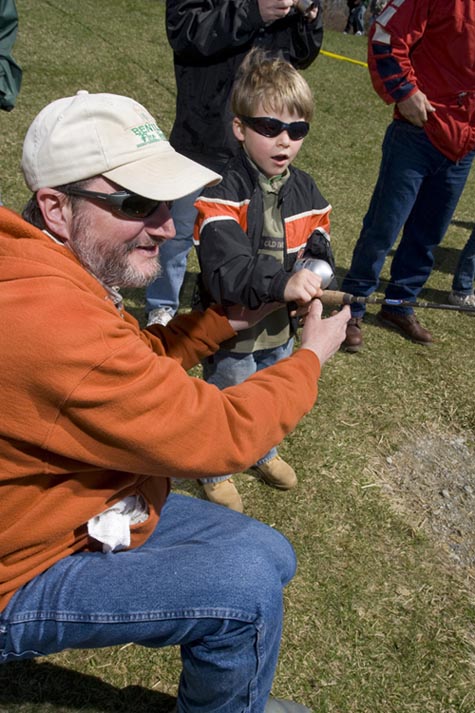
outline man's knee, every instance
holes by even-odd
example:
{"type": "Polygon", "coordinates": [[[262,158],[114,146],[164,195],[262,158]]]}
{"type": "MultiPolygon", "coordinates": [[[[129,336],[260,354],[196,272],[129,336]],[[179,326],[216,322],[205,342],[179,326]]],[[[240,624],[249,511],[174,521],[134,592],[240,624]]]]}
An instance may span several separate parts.
{"type": "Polygon", "coordinates": [[[243,576],[248,582],[253,583],[260,589],[269,587],[282,589],[294,576],[296,568],[296,557],[291,544],[280,532],[258,521],[251,520],[251,526],[246,530],[245,541],[238,546],[236,555],[239,561],[239,568],[243,576]]]}

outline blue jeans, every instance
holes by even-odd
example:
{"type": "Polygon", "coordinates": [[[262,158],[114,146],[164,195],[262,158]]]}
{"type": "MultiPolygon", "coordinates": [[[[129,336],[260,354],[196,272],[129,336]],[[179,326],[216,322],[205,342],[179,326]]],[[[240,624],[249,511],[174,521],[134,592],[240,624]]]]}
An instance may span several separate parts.
{"type": "MultiPolygon", "coordinates": [[[[152,309],[165,308],[174,314],[178,311],[180,293],[186,272],[188,255],[193,245],[193,231],[197,213],[194,204],[203,189],[200,189],[173,202],[171,213],[175,225],[176,233],[174,238],[165,242],[160,248],[161,275],[146,289],[146,300],[145,309],[148,314],[152,309]]],[[[193,158],[217,173],[221,173],[228,159],[221,157],[202,156],[201,158],[193,158]]]]}
{"type": "Polygon", "coordinates": [[[359,6],[354,8],[350,11],[348,16],[347,21],[344,32],[349,33],[352,29],[354,33],[359,32],[364,33],[364,18],[366,10],[365,4],[364,6],[363,4],[359,6]]]}
{"type": "MultiPolygon", "coordinates": [[[[342,284],[342,290],[360,296],[368,296],[378,288],[380,273],[387,255],[394,244],[400,231],[404,227],[400,243],[392,260],[390,281],[386,290],[386,297],[390,299],[415,301],[431,272],[434,262],[434,251],[444,237],[469,174],[475,152],[471,152],[458,162],[451,161],[434,147],[422,129],[400,120],[394,120],[388,128],[383,143],[383,151],[379,175],[360,235],[355,247],[350,268],[342,284]]],[[[384,307],[389,311],[408,315],[414,311],[410,307],[384,307]]],[[[364,305],[353,305],[352,316],[362,317],[365,310],[364,305]]]]}
{"type": "Polygon", "coordinates": [[[364,33],[364,20],[366,9],[365,5],[361,4],[358,8],[355,8],[355,13],[353,22],[354,24],[354,28],[355,32],[359,32],[364,33]]]}
{"type": "Polygon", "coordinates": [[[465,246],[461,252],[454,276],[452,286],[452,290],[463,295],[471,295],[474,291],[475,265],[475,226],[465,246]]]}
{"type": "Polygon", "coordinates": [[[165,241],[160,248],[160,258],[161,272],[159,277],[146,288],[146,312],[159,308],[167,308],[173,315],[178,310],[180,292],[186,271],[188,255],[193,245],[193,229],[197,212],[193,204],[201,191],[201,189],[189,195],[174,201],[171,212],[177,234],[173,239],[165,241]]]}
{"type": "MultiPolygon", "coordinates": [[[[278,347],[240,354],[224,350],[220,350],[203,362],[203,375],[205,380],[221,389],[241,383],[258,371],[274,364],[292,354],[293,348],[293,339],[289,339],[286,343],[278,347]]],[[[267,462],[277,455],[277,449],[273,448],[256,462],[260,465],[267,462]]],[[[201,483],[219,482],[232,476],[229,474],[218,477],[201,479],[201,483]]]]}
{"type": "Polygon", "coordinates": [[[178,696],[178,713],[263,713],[270,690],[278,655],[283,614],[282,590],[295,573],[295,557],[290,543],[277,531],[260,522],[225,508],[192,497],[170,494],[155,532],[139,549],[115,553],[85,552],[66,557],[20,589],[0,615],[0,662],[51,654],[69,648],[88,649],[134,642],[152,648],[180,644],[183,665],[178,696]]]}

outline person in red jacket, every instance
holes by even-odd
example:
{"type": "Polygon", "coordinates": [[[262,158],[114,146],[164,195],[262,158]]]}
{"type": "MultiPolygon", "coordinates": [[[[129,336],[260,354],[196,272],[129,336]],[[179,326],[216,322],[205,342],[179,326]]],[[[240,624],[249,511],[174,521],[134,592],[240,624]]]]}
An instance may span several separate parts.
{"type": "MultiPolygon", "coordinates": [[[[136,320],[124,310],[119,288],[144,286],[157,275],[160,246],[175,235],[168,202],[221,177],[173,150],[147,109],[128,97],[83,92],[51,103],[35,118],[25,138],[22,165],[32,196],[22,217],[0,207],[0,309],[3,317],[0,345],[2,414],[0,434],[0,663],[53,653],[68,648],[93,648],[134,642],[152,648],[180,644],[183,666],[177,701],[177,713],[226,710],[259,713],[309,713],[301,704],[269,698],[279,647],[283,614],[282,589],[295,573],[295,557],[290,543],[272,527],[203,500],[170,493],[169,477],[198,479],[248,467],[267,449],[283,438],[314,405],[321,366],[341,345],[349,313],[321,320],[321,302],[313,301],[308,310],[300,348],[290,358],[263,371],[238,386],[221,391],[184,371],[216,351],[221,343],[252,323],[248,312],[239,308],[226,317],[221,307],[176,317],[169,325],[141,330],[136,320]]],[[[311,297],[322,295],[317,282],[311,297]]]]}
{"type": "MultiPolygon", "coordinates": [[[[475,139],[475,4],[463,0],[390,0],[371,28],[368,46],[368,63],[374,88],[386,102],[395,104],[394,118],[385,135],[379,175],[342,290],[366,297],[378,288],[380,270],[402,227],[402,236],[392,261],[390,278],[385,295],[387,299],[415,301],[431,272],[434,261],[434,250],[444,237],[469,174],[474,155],[475,139]]],[[[382,308],[378,315],[380,324],[397,330],[416,343],[427,345],[433,341],[432,334],[418,322],[411,307],[403,307],[396,304],[382,308]]],[[[348,351],[359,351],[363,342],[361,329],[365,306],[353,306],[344,347],[348,351]]]]}

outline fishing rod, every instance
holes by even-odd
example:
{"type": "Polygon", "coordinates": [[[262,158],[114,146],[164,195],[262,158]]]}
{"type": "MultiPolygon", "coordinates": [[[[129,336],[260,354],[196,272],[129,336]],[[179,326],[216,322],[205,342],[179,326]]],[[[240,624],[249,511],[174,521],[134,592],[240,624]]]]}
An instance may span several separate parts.
{"type": "Polygon", "coordinates": [[[324,305],[334,307],[354,304],[358,305],[377,304],[392,307],[403,307],[433,309],[447,310],[475,314],[475,307],[466,305],[456,305],[423,301],[413,301],[398,299],[381,298],[373,295],[367,296],[356,296],[346,292],[325,289],[334,280],[334,274],[332,268],[326,261],[315,258],[302,258],[297,260],[293,270],[295,272],[301,269],[307,269],[313,272],[321,278],[321,286],[324,291],[322,295],[318,298],[324,305]]]}
{"type": "Polygon", "coordinates": [[[381,298],[371,295],[366,297],[362,296],[356,296],[345,292],[333,290],[325,290],[322,295],[318,298],[324,305],[331,306],[336,306],[357,304],[361,305],[374,304],[384,305],[392,307],[404,307],[448,310],[462,312],[475,313],[475,307],[466,305],[456,305],[423,301],[413,301],[398,299],[381,298]]]}

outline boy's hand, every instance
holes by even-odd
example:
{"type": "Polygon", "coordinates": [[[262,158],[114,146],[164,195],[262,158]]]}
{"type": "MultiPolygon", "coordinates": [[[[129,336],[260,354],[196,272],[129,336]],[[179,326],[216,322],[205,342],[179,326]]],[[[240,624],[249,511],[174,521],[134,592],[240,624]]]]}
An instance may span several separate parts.
{"type": "Polygon", "coordinates": [[[284,290],[284,302],[295,302],[299,305],[303,305],[308,303],[315,298],[320,296],[323,292],[320,287],[322,278],[309,270],[304,268],[293,274],[288,281],[284,290]]]}
{"type": "Polygon", "coordinates": [[[301,348],[309,349],[315,353],[319,359],[321,366],[335,354],[346,337],[346,326],[352,314],[348,305],[334,315],[328,318],[322,319],[322,304],[319,300],[315,300],[310,307],[306,316],[301,338],[301,348]]]}
{"type": "Polygon", "coordinates": [[[259,11],[264,23],[268,24],[286,16],[294,4],[294,0],[258,0],[259,11]]]}

